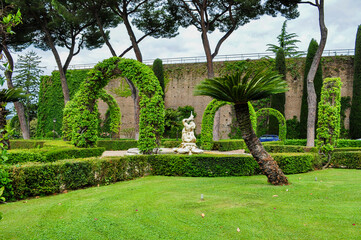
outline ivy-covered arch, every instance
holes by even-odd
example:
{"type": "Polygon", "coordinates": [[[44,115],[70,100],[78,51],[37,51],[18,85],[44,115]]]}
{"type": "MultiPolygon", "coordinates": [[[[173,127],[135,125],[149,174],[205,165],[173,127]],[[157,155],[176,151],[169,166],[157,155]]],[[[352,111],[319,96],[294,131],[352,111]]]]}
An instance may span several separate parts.
{"type": "Polygon", "coordinates": [[[110,127],[110,131],[115,134],[119,132],[119,128],[121,124],[121,114],[119,106],[115,98],[111,95],[107,93],[105,89],[102,89],[100,92],[100,97],[108,106],[108,110],[110,114],[109,117],[110,127]]]}
{"type": "MultiPolygon", "coordinates": [[[[213,132],[214,116],[218,109],[227,104],[231,104],[231,103],[224,101],[219,101],[215,99],[213,99],[207,106],[203,114],[202,120],[201,133],[201,148],[205,150],[211,150],[213,145],[213,132]]],[[[257,120],[255,111],[251,103],[249,101],[248,103],[249,109],[252,125],[255,130],[256,128],[257,120]]]]}
{"type": "Polygon", "coordinates": [[[141,152],[145,153],[149,153],[159,145],[161,137],[164,131],[164,102],[162,96],[162,90],[156,77],[151,69],[146,65],[135,60],[116,57],[112,57],[96,65],[93,69],[89,71],[87,79],[81,84],[78,91],[75,95],[74,99],[67,104],[64,110],[64,119],[63,124],[66,125],[65,131],[71,132],[71,139],[74,145],[80,147],[90,147],[95,145],[98,133],[98,107],[96,103],[101,94],[101,90],[107,85],[110,79],[121,76],[129,79],[134,83],[139,92],[140,102],[140,126],[138,146],[141,152]]]}
{"type": "Polygon", "coordinates": [[[256,113],[257,118],[258,120],[258,117],[266,115],[271,115],[277,118],[279,125],[279,137],[281,141],[282,141],[286,140],[287,130],[286,121],[284,116],[278,110],[271,108],[261,108],[263,109],[259,109],[256,113]]]}

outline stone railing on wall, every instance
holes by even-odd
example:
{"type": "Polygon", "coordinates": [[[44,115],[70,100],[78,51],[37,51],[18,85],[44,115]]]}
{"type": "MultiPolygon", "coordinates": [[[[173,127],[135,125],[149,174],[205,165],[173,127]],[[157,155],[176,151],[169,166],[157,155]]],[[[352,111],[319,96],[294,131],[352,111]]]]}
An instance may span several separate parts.
{"type": "MultiPolygon", "coordinates": [[[[249,60],[254,60],[259,59],[265,57],[269,57],[274,58],[275,54],[272,52],[267,52],[265,53],[253,53],[239,54],[221,55],[217,55],[214,59],[214,61],[237,61],[251,59],[249,60]]],[[[199,63],[206,62],[206,56],[196,56],[194,57],[188,57],[166,58],[162,59],[163,64],[172,64],[193,63],[199,63]]],[[[323,50],[323,56],[345,56],[354,55],[354,49],[338,49],[334,50],[323,50]]],[[[88,64],[81,64],[69,65],[68,69],[90,69],[94,67],[97,63],[90,63],[88,64]]],[[[142,62],[148,65],[152,65],[155,59],[147,59],[142,62]]],[[[307,51],[299,51],[301,58],[307,55],[307,51]]],[[[54,68],[57,70],[57,67],[54,68]]]]}

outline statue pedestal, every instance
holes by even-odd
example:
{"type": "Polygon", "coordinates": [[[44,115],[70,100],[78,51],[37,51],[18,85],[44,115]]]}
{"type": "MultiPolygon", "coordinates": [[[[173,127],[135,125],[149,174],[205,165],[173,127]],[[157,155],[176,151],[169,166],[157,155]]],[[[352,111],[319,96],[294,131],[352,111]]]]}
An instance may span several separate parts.
{"type": "Polygon", "coordinates": [[[195,154],[199,154],[205,152],[202,150],[197,148],[196,144],[194,143],[182,143],[179,148],[175,148],[174,151],[175,152],[182,154],[186,154],[188,153],[190,155],[195,154]]]}

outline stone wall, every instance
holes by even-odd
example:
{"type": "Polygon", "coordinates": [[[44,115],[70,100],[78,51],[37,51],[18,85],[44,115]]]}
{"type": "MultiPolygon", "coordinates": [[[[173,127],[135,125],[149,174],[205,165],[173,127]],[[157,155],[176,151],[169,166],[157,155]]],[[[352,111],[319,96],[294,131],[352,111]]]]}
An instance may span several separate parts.
{"type": "MultiPolygon", "coordinates": [[[[165,107],[177,109],[180,106],[190,105],[194,107],[197,114],[195,121],[197,125],[196,133],[200,133],[200,129],[203,112],[211,98],[200,96],[193,96],[193,91],[195,86],[207,77],[206,63],[193,63],[191,64],[178,64],[164,65],[167,82],[166,87],[165,107]]],[[[303,68],[305,59],[301,58],[296,60],[288,60],[288,65],[287,81],[289,86],[289,90],[286,94],[286,98],[285,115],[286,119],[292,119],[295,115],[299,120],[303,86],[303,68]]],[[[342,90],[342,96],[352,96],[353,64],[353,57],[327,57],[323,58],[323,74],[324,78],[329,77],[340,77],[343,83],[342,90]]],[[[109,93],[116,97],[122,113],[122,132],[121,137],[125,137],[124,131],[130,131],[134,126],[134,105],[131,97],[121,97],[113,90],[119,87],[120,79],[113,79],[106,87],[109,93]]],[[[221,108],[221,124],[220,128],[221,138],[227,138],[230,131],[230,125],[232,121],[231,107],[228,105],[221,108]]],[[[214,62],[215,76],[217,77],[225,66],[224,62],[214,62]]],[[[107,106],[105,103],[99,102],[99,109],[102,115],[106,112],[107,106]]],[[[348,129],[348,121],[349,111],[347,111],[346,126],[348,129]]]]}

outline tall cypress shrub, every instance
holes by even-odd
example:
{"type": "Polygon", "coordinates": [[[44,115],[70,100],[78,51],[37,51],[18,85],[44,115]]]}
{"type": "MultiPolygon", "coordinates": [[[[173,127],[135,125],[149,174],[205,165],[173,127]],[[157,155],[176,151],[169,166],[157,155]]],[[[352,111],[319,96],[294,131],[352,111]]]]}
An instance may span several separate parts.
{"type": "Polygon", "coordinates": [[[356,37],[355,47],[354,62],[354,70],[353,89],[352,102],[351,106],[350,119],[350,137],[353,139],[361,138],[361,25],[359,25],[356,37]]]}
{"type": "Polygon", "coordinates": [[[153,71],[156,77],[157,77],[161,87],[163,91],[163,100],[165,96],[165,90],[164,77],[164,73],[162,60],[157,58],[157,59],[154,60],[153,65],[153,71]]]}
{"type": "MultiPolygon", "coordinates": [[[[302,102],[301,106],[300,123],[300,138],[307,138],[307,126],[308,110],[307,95],[308,97],[307,90],[307,76],[311,66],[314,57],[316,53],[318,46],[318,42],[314,39],[312,39],[309,45],[308,51],[307,53],[304,72],[303,89],[302,102]]],[[[314,80],[314,86],[317,98],[316,119],[316,123],[317,121],[318,103],[320,99],[321,90],[322,86],[322,64],[320,61],[314,80]]]]}
{"type": "MultiPolygon", "coordinates": [[[[275,70],[281,75],[283,75],[283,78],[286,79],[286,68],[285,55],[284,51],[281,47],[277,52],[275,62],[275,70]]],[[[276,94],[271,96],[271,108],[278,110],[284,117],[285,113],[285,93],[279,93],[281,94],[276,94]]],[[[279,125],[278,121],[274,116],[270,116],[269,125],[269,133],[272,134],[276,134],[278,135],[279,130],[278,125],[279,125]]]]}

